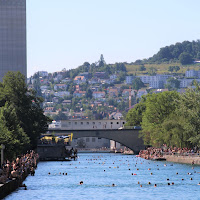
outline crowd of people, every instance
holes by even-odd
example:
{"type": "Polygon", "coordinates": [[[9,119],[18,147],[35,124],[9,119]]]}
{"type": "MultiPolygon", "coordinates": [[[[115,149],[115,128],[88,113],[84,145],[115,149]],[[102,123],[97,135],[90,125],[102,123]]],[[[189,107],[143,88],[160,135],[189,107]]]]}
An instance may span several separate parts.
{"type": "Polygon", "coordinates": [[[152,159],[163,158],[165,154],[166,155],[179,155],[183,156],[194,155],[199,155],[200,151],[198,148],[190,149],[192,148],[183,148],[171,147],[167,147],[167,145],[163,144],[161,148],[148,147],[146,150],[141,150],[139,153],[139,157],[141,157],[147,159],[152,159]]]}
{"type": "Polygon", "coordinates": [[[25,175],[32,174],[30,175],[34,176],[36,167],[37,167],[37,163],[39,158],[38,154],[33,151],[30,151],[25,154],[26,155],[18,156],[14,161],[10,162],[9,160],[6,160],[0,168],[0,184],[5,184],[6,182],[15,178],[19,179],[23,181],[25,175]]]}

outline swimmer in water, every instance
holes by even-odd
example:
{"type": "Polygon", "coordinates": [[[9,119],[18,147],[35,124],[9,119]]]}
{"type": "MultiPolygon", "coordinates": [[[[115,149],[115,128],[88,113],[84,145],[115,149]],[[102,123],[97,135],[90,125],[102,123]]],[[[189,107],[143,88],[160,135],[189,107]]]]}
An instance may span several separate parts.
{"type": "Polygon", "coordinates": [[[113,183],[112,186],[113,187],[117,186],[113,183]]]}
{"type": "Polygon", "coordinates": [[[157,187],[157,184],[154,184],[154,187],[157,187]]]}
{"type": "Polygon", "coordinates": [[[83,183],[83,181],[80,181],[80,185],[84,184],[83,183]]]}

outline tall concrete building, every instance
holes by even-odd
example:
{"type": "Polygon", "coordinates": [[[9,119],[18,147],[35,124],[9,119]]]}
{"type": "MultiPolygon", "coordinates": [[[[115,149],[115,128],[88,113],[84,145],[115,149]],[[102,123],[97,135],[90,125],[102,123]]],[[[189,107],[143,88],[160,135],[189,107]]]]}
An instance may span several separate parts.
{"type": "Polygon", "coordinates": [[[0,0],[0,81],[2,81],[3,76],[9,71],[19,71],[26,76],[27,76],[27,64],[26,41],[26,0],[0,0]]]}

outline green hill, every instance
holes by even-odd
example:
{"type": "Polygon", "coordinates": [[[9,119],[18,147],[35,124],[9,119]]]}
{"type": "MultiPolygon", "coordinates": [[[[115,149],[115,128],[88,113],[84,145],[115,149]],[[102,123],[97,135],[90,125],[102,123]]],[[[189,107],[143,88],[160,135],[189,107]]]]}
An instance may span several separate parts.
{"type": "Polygon", "coordinates": [[[140,75],[150,74],[152,68],[156,69],[156,73],[158,74],[162,74],[166,73],[168,74],[170,73],[168,69],[169,69],[170,66],[179,66],[180,68],[180,70],[176,72],[179,73],[184,74],[187,69],[191,69],[200,70],[200,63],[198,63],[187,65],[182,65],[179,63],[169,63],[171,64],[164,63],[158,64],[154,63],[156,64],[145,64],[141,65],[131,64],[128,65],[128,63],[126,66],[128,74],[132,74],[137,76],[140,75]],[[140,68],[142,66],[143,66],[147,69],[145,71],[141,71],[140,68]]]}
{"type": "Polygon", "coordinates": [[[179,42],[174,45],[167,46],[160,49],[157,54],[154,55],[148,59],[140,60],[136,60],[134,64],[151,64],[155,63],[157,64],[166,63],[171,63],[178,62],[184,65],[190,64],[194,62],[192,61],[200,60],[200,40],[196,40],[198,41],[191,41],[193,42],[187,41],[183,41],[185,42],[179,43],[179,42]]]}

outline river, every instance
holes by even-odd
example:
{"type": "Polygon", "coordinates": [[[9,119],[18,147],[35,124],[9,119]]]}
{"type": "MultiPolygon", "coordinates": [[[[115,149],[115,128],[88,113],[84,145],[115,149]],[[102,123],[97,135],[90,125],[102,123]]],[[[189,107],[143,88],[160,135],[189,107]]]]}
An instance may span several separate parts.
{"type": "Polygon", "coordinates": [[[81,200],[85,199],[90,200],[96,199],[105,200],[123,200],[136,199],[153,200],[158,199],[165,200],[182,199],[193,200],[200,199],[200,185],[197,184],[200,182],[200,166],[194,166],[194,170],[191,165],[170,163],[159,161],[156,162],[142,159],[132,155],[111,154],[107,153],[100,154],[96,153],[86,154],[83,153],[78,155],[78,160],[69,162],[40,162],[36,171],[35,176],[28,176],[24,182],[27,186],[27,190],[20,188],[5,198],[5,200],[50,200],[48,199],[56,200],[65,199],[74,200],[76,199],[81,200]],[[83,181],[83,185],[79,185],[80,181],[83,181]],[[170,184],[174,181],[174,185],[170,184]],[[114,188],[111,184],[115,184],[114,188]],[[157,187],[153,186],[157,183],[157,187]],[[149,181],[152,184],[148,184],[149,181]]]}

